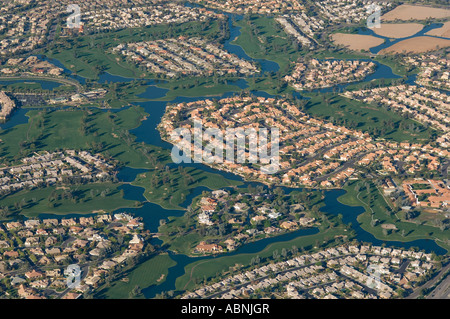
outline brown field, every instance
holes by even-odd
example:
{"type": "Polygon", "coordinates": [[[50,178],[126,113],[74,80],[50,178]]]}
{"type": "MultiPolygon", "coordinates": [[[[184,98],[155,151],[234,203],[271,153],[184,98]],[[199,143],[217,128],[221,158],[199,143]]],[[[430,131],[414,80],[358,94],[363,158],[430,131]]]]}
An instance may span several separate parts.
{"type": "Polygon", "coordinates": [[[441,48],[450,46],[450,40],[424,36],[404,40],[397,43],[391,46],[380,51],[379,54],[400,53],[407,52],[418,53],[425,52],[437,49],[437,47],[441,48]]]}
{"type": "Polygon", "coordinates": [[[443,37],[450,38],[450,21],[444,23],[443,27],[436,29],[430,31],[425,34],[429,35],[443,37]]]}
{"type": "Polygon", "coordinates": [[[397,19],[402,20],[424,20],[428,18],[442,19],[443,18],[450,17],[450,10],[447,9],[435,8],[424,6],[401,5],[388,12],[381,17],[382,20],[387,21],[392,21],[397,19]]]}
{"type": "Polygon", "coordinates": [[[423,25],[418,23],[391,24],[385,23],[381,23],[381,28],[374,28],[372,29],[376,34],[387,37],[392,38],[402,38],[411,36],[417,33],[423,29],[423,25]]]}
{"type": "Polygon", "coordinates": [[[369,50],[370,48],[384,43],[384,40],[373,36],[365,35],[352,34],[336,33],[331,36],[333,42],[337,45],[342,45],[352,50],[358,51],[363,50],[369,50]]]}

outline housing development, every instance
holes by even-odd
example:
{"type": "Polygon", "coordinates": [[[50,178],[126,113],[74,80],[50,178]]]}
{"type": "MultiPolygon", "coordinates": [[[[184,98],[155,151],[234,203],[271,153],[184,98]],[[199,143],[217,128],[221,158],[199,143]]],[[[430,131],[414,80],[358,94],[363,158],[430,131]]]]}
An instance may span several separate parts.
{"type": "Polygon", "coordinates": [[[0,104],[1,108],[0,113],[0,121],[6,121],[6,120],[11,114],[14,110],[16,106],[15,102],[6,94],[2,91],[0,91],[0,104]]]}
{"type": "Polygon", "coordinates": [[[142,65],[152,73],[158,74],[162,74],[168,77],[173,77],[179,74],[196,76],[200,75],[216,73],[221,74],[250,75],[260,71],[253,64],[227,52],[215,46],[200,38],[193,38],[187,39],[181,37],[177,39],[158,40],[153,42],[143,42],[117,46],[113,51],[124,55],[133,62],[142,65]]]}
{"type": "MultiPolygon", "coordinates": [[[[162,307],[165,316],[184,314],[231,315],[265,312],[279,316],[271,299],[292,299],[294,308],[303,310],[309,299],[450,299],[450,7],[447,0],[186,0],[4,0],[0,9],[0,299],[6,303],[14,299],[175,299],[184,307],[162,307]],[[220,309],[221,298],[230,301],[227,308],[220,309]],[[250,300],[255,299],[262,308],[258,310],[250,300]]],[[[112,309],[134,309],[116,304],[112,309]]]]}
{"type": "Polygon", "coordinates": [[[194,128],[196,120],[202,121],[204,129],[204,140],[214,147],[216,159],[206,164],[243,176],[247,179],[290,186],[327,187],[341,186],[350,178],[355,178],[358,174],[358,166],[373,166],[374,160],[382,159],[383,171],[398,173],[392,162],[404,161],[403,169],[413,174],[424,170],[433,171],[441,171],[443,163],[447,163],[450,156],[448,149],[426,145],[380,141],[373,140],[369,135],[311,118],[289,102],[276,99],[250,96],[227,98],[216,101],[208,100],[170,105],[161,121],[160,128],[163,138],[195,153],[205,154],[206,145],[195,144],[194,139],[187,141],[174,132],[175,128],[182,127],[190,130],[193,137],[195,133],[194,128]],[[234,163],[227,158],[223,161],[219,159],[223,157],[222,152],[227,149],[226,141],[217,141],[217,136],[209,135],[208,128],[217,128],[225,135],[225,128],[254,129],[265,128],[267,124],[280,128],[279,151],[280,172],[270,175],[261,173],[259,169],[250,163],[250,148],[245,149],[245,162],[234,163]],[[177,123],[173,119],[183,119],[183,122],[177,123]]]}
{"type": "Polygon", "coordinates": [[[369,90],[364,90],[344,93],[345,96],[352,98],[361,99],[365,102],[372,104],[384,105],[397,111],[403,113],[407,113],[411,115],[418,121],[432,126],[447,134],[449,127],[450,120],[448,117],[448,112],[450,109],[450,97],[446,94],[439,91],[422,87],[402,85],[398,86],[383,88],[376,88],[369,90]]]}
{"type": "Polygon", "coordinates": [[[448,59],[439,58],[434,55],[424,55],[420,57],[410,57],[405,59],[405,63],[416,67],[420,67],[421,71],[418,75],[417,83],[421,85],[426,86],[433,87],[439,89],[439,88],[448,90],[450,88],[449,77],[450,79],[449,67],[449,63],[450,63],[448,59]]]}
{"type": "Polygon", "coordinates": [[[53,153],[39,154],[26,158],[21,159],[22,164],[18,165],[0,168],[0,193],[5,194],[26,188],[29,189],[46,185],[51,185],[65,180],[63,179],[77,179],[90,181],[101,180],[113,174],[114,165],[107,163],[104,159],[97,155],[93,155],[85,151],[77,152],[73,150],[67,150],[64,152],[57,152],[53,153]]]}
{"type": "Polygon", "coordinates": [[[307,63],[300,62],[296,64],[292,75],[285,76],[285,80],[291,84],[296,90],[303,90],[327,87],[342,83],[353,82],[361,80],[373,73],[376,67],[373,62],[355,61],[323,61],[323,62],[313,59],[307,63]]]}
{"type": "Polygon", "coordinates": [[[85,217],[61,219],[31,219],[24,222],[14,222],[4,223],[0,231],[2,238],[0,245],[2,252],[2,259],[0,263],[0,278],[8,280],[12,287],[6,294],[11,297],[16,297],[30,299],[43,299],[55,297],[67,299],[76,299],[84,293],[91,292],[111,275],[112,270],[120,271],[131,260],[136,259],[144,253],[145,242],[142,236],[146,236],[142,222],[126,214],[118,214],[112,215],[104,214],[93,217],[85,217]],[[85,273],[77,286],[70,289],[67,285],[67,274],[65,274],[68,265],[75,261],[79,262],[85,273]],[[122,238],[122,242],[118,244],[117,237],[122,238]]]}
{"type": "Polygon", "coordinates": [[[405,250],[386,248],[378,246],[362,246],[348,245],[319,251],[309,254],[299,253],[294,247],[290,252],[291,258],[261,266],[253,266],[248,270],[208,285],[192,292],[187,293],[181,298],[219,298],[230,299],[255,296],[263,296],[279,298],[304,299],[308,298],[321,299],[355,298],[364,299],[390,298],[404,293],[405,289],[411,289],[421,282],[425,276],[433,271],[434,262],[431,255],[405,250]],[[282,289],[275,292],[271,291],[271,287],[281,285],[282,289]]]}

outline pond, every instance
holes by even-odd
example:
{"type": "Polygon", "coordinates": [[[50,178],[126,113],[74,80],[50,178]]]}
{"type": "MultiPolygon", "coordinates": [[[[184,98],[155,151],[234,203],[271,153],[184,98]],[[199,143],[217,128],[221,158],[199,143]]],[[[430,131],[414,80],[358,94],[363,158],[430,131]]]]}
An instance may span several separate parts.
{"type": "Polygon", "coordinates": [[[5,86],[9,85],[13,85],[18,83],[22,83],[26,85],[28,84],[30,85],[39,84],[40,88],[41,89],[48,90],[52,90],[63,85],[62,83],[54,81],[48,80],[22,79],[24,80],[18,79],[14,79],[5,81],[4,80],[0,81],[0,85],[5,85],[5,86]]]}

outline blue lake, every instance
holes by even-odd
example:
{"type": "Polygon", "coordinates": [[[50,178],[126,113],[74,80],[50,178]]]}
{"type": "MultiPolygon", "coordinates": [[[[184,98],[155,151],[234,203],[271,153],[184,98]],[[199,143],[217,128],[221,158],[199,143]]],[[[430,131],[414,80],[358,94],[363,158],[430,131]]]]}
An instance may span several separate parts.
{"type": "Polygon", "coordinates": [[[139,174],[144,173],[148,171],[147,169],[137,169],[128,167],[124,167],[120,169],[117,175],[116,175],[119,181],[124,182],[130,182],[134,181],[139,174]]]}
{"type": "Polygon", "coordinates": [[[138,97],[142,98],[151,99],[155,99],[164,97],[169,90],[164,88],[157,87],[157,82],[155,81],[150,81],[152,82],[148,82],[148,87],[147,85],[146,91],[138,95],[138,97]]]}
{"type": "Polygon", "coordinates": [[[13,128],[17,125],[24,124],[28,123],[28,119],[29,119],[26,115],[30,109],[26,109],[18,108],[20,109],[16,109],[9,119],[4,123],[0,124],[0,128],[3,130],[13,128]]]}
{"type": "Polygon", "coordinates": [[[28,79],[26,80],[21,80],[16,80],[0,81],[0,85],[9,85],[17,83],[33,84],[36,83],[40,84],[41,88],[45,90],[52,90],[64,84],[61,84],[63,83],[53,81],[28,79]]]}
{"type": "Polygon", "coordinates": [[[55,59],[48,58],[47,56],[41,55],[37,55],[39,59],[41,59],[47,61],[51,63],[57,67],[61,68],[65,71],[64,72],[68,77],[77,81],[81,84],[85,84],[87,79],[78,75],[73,74],[73,72],[66,68],[59,60],[55,59]]]}

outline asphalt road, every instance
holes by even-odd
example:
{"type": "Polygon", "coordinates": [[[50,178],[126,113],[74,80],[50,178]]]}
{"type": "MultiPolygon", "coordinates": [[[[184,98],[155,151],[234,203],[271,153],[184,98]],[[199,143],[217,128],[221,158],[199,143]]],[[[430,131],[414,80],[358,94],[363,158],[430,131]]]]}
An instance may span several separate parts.
{"type": "Polygon", "coordinates": [[[427,299],[450,299],[450,275],[449,275],[425,298],[427,299]]]}
{"type": "MultiPolygon", "coordinates": [[[[416,288],[413,293],[406,297],[406,299],[415,299],[419,297],[421,293],[422,289],[431,287],[442,278],[443,275],[449,270],[450,270],[450,261],[446,266],[442,268],[438,275],[437,275],[432,279],[428,281],[423,285],[419,287],[416,288]]],[[[449,291],[450,277],[448,276],[445,280],[434,289],[428,296],[432,296],[439,287],[438,294],[440,295],[444,294],[446,290],[447,292],[447,297],[445,298],[449,298],[448,294],[450,293],[449,291]],[[445,289],[443,288],[448,287],[445,289]]],[[[430,298],[433,299],[435,298],[430,298]]]]}

